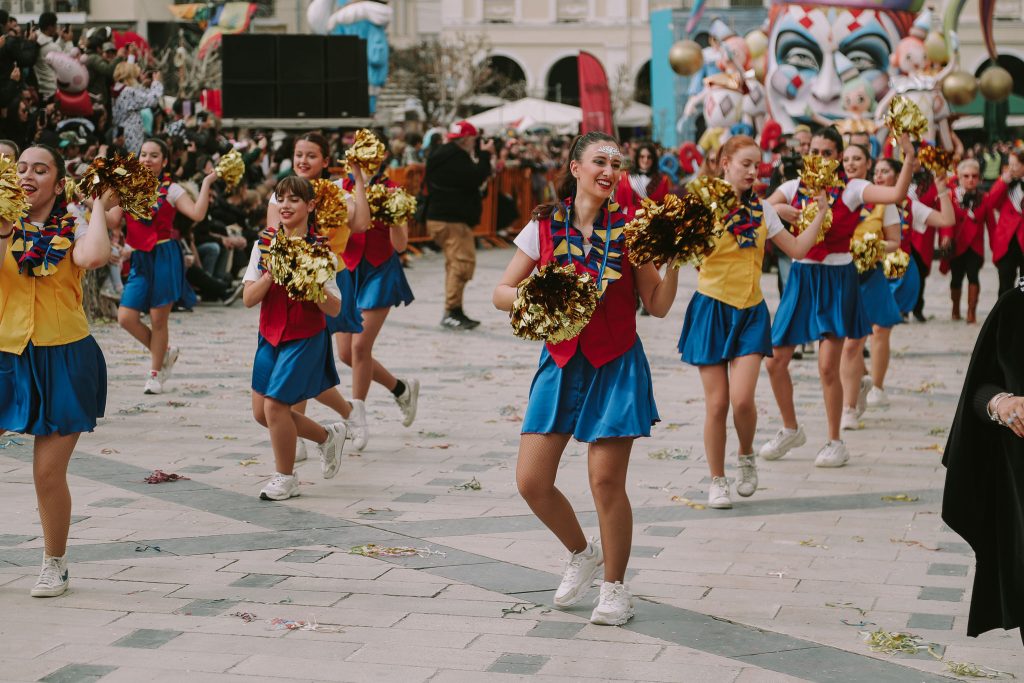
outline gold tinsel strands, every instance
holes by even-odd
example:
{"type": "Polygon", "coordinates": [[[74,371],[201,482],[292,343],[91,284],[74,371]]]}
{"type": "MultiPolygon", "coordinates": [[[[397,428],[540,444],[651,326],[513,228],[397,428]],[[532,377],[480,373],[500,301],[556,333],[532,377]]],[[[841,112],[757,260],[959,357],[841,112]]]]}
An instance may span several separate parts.
{"type": "Polygon", "coordinates": [[[141,220],[149,220],[152,216],[152,211],[158,200],[158,180],[149,170],[138,161],[133,153],[126,156],[116,155],[112,158],[97,157],[82,176],[78,184],[78,191],[96,199],[111,189],[118,194],[120,207],[130,215],[141,220]]]}
{"type": "MultiPolygon", "coordinates": [[[[837,173],[840,163],[839,159],[827,159],[819,155],[808,155],[803,158],[802,168],[800,172],[800,181],[807,194],[813,198],[803,204],[797,226],[798,232],[801,233],[811,225],[818,213],[818,206],[815,197],[822,192],[826,192],[835,187],[840,187],[844,184],[837,173]]],[[[817,240],[818,244],[823,241],[832,224],[832,212],[829,207],[820,227],[817,240]]]]}
{"type": "Polygon", "coordinates": [[[896,95],[890,102],[889,108],[885,116],[885,124],[894,138],[899,138],[905,131],[914,139],[919,140],[926,136],[928,129],[928,122],[916,103],[902,95],[896,95]]]}
{"type": "Polygon", "coordinates": [[[714,250],[716,238],[721,231],[712,211],[692,193],[681,198],[669,193],[661,204],[645,198],[636,216],[625,228],[625,238],[630,261],[637,267],[649,262],[666,263],[677,269],[686,261],[698,265],[714,250]]]}
{"type": "Polygon", "coordinates": [[[946,149],[925,143],[921,144],[918,155],[922,166],[934,175],[939,176],[953,172],[954,163],[953,154],[946,149]]]}
{"type": "Polygon", "coordinates": [[[243,178],[245,171],[245,165],[242,156],[236,149],[233,149],[221,157],[216,165],[215,170],[218,177],[224,181],[229,192],[234,190],[243,178]]]}
{"type": "Polygon", "coordinates": [[[367,189],[367,198],[372,219],[380,221],[388,225],[403,225],[413,218],[416,208],[416,199],[402,188],[388,187],[382,184],[374,184],[367,189]]]}
{"type": "Polygon", "coordinates": [[[347,204],[338,186],[332,181],[325,179],[316,179],[312,181],[315,194],[315,213],[316,227],[319,234],[328,237],[335,231],[343,228],[347,224],[348,212],[347,204]]]}
{"type": "Polygon", "coordinates": [[[578,336],[589,321],[598,303],[599,295],[593,279],[588,273],[578,274],[572,265],[561,266],[556,263],[549,263],[519,284],[517,296],[509,316],[514,335],[520,338],[558,343],[578,336]]]}
{"type": "Polygon", "coordinates": [[[335,277],[336,270],[329,247],[322,243],[311,244],[304,239],[287,237],[283,229],[279,229],[271,242],[268,261],[268,269],[274,282],[284,287],[292,299],[320,303],[326,300],[325,283],[335,277]]]}
{"type": "Polygon", "coordinates": [[[357,164],[365,171],[371,174],[375,173],[386,157],[387,153],[384,145],[373,132],[367,129],[361,129],[356,133],[353,143],[345,153],[346,162],[357,164]]]}
{"type": "Polygon", "coordinates": [[[0,217],[6,222],[14,222],[25,217],[28,212],[29,206],[25,193],[18,180],[16,162],[6,155],[0,155],[0,217]]]}
{"type": "Polygon", "coordinates": [[[713,212],[716,221],[722,222],[729,213],[738,203],[738,199],[732,186],[724,179],[708,176],[700,176],[687,186],[691,193],[713,212]]]}
{"type": "Polygon", "coordinates": [[[883,260],[883,267],[886,279],[898,279],[904,276],[908,268],[910,260],[909,254],[901,249],[887,254],[883,260]]]}
{"type": "MultiPolygon", "coordinates": [[[[817,216],[818,212],[818,205],[816,201],[809,201],[804,204],[796,224],[797,235],[809,228],[817,216]]],[[[824,241],[825,235],[830,229],[832,224],[832,216],[831,209],[828,209],[820,227],[816,242],[820,243],[824,241]]]]}
{"type": "Polygon", "coordinates": [[[876,232],[866,232],[861,239],[851,241],[850,251],[853,256],[858,273],[865,273],[874,269],[885,256],[885,242],[876,232]]]}

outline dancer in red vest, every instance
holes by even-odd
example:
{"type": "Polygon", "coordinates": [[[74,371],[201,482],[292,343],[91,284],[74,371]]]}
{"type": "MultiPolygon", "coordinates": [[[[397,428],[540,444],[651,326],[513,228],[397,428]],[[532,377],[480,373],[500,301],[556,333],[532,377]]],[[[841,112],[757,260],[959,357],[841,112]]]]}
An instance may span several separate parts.
{"type": "Polygon", "coordinates": [[[669,178],[661,173],[658,164],[657,147],[652,143],[646,142],[639,145],[636,149],[633,163],[628,173],[622,173],[615,195],[615,200],[627,215],[632,216],[641,205],[642,199],[647,198],[659,203],[670,190],[669,178]]]}
{"type": "Polygon", "coordinates": [[[653,263],[634,269],[629,262],[624,240],[625,215],[611,197],[620,175],[622,159],[618,141],[603,132],[590,132],[574,140],[558,185],[560,203],[539,207],[516,240],[517,250],[494,293],[493,302],[499,310],[511,311],[519,283],[538,267],[555,261],[593,275],[602,297],[590,321],[578,337],[543,348],[522,427],[516,474],[518,489],[535,514],[572,554],[553,602],[562,608],[581,601],[604,566],[599,602],[591,616],[592,623],[620,625],[633,616],[632,598],[624,583],[632,536],[632,513],[625,486],[630,451],[635,437],[649,436],[652,424],[658,420],[649,365],[636,332],[636,296],[653,316],[664,317],[672,306],[678,283],[678,271],[670,268],[663,281],[653,263]],[[559,462],[570,437],[588,444],[589,480],[600,524],[601,544],[589,543],[568,500],[554,485],[559,462]]]}
{"type": "Polygon", "coordinates": [[[1014,286],[1019,273],[1024,275],[1024,150],[1016,149],[1009,153],[1007,169],[991,188],[990,195],[992,206],[998,213],[998,220],[990,236],[990,243],[993,260],[999,274],[999,295],[1001,296],[1014,286]]]}
{"type": "Polygon", "coordinates": [[[995,219],[990,194],[980,190],[981,171],[979,162],[975,159],[964,159],[957,167],[956,187],[953,191],[953,206],[955,214],[955,224],[952,228],[940,230],[941,246],[952,247],[952,258],[943,263],[942,269],[951,271],[950,289],[952,304],[952,320],[961,320],[962,285],[965,275],[968,281],[966,323],[971,324],[977,322],[977,308],[980,296],[980,284],[979,273],[984,261],[986,229],[991,232],[995,227],[995,219]]]}
{"type": "MultiPolygon", "coordinates": [[[[789,363],[796,345],[815,341],[819,342],[818,366],[828,425],[828,441],[816,456],[815,465],[821,467],[842,467],[850,457],[840,437],[843,392],[839,376],[842,350],[846,338],[860,339],[872,331],[862,305],[857,272],[850,251],[850,244],[860,219],[862,204],[894,203],[905,198],[911,179],[909,163],[903,170],[896,187],[880,187],[862,179],[849,179],[840,187],[832,189],[832,225],[821,243],[816,245],[805,258],[794,263],[772,326],[773,356],[766,363],[773,390],[783,421],[783,428],[760,449],[761,458],[775,460],[806,442],[806,436],[796,417],[789,363]]],[[[801,181],[793,180],[783,184],[768,199],[783,220],[796,223],[800,212],[797,206],[801,200],[801,181]]],[[[831,159],[839,158],[843,150],[842,138],[834,127],[821,128],[812,136],[811,153],[831,159]]],[[[900,144],[909,161],[916,157],[908,135],[903,135],[900,144]]]]}
{"type": "Polygon", "coordinates": [[[144,388],[145,394],[161,394],[165,381],[170,377],[179,354],[179,348],[170,346],[168,322],[172,305],[184,296],[193,295],[185,278],[184,257],[180,244],[172,233],[175,216],[180,212],[193,221],[203,220],[208,210],[212,186],[217,178],[215,172],[204,177],[197,200],[193,201],[182,186],[172,181],[166,170],[169,162],[169,149],[164,141],[151,137],[143,143],[139,156],[140,162],[160,180],[158,199],[151,219],[143,221],[126,214],[118,206],[107,210],[107,225],[119,226],[123,217],[126,224],[126,244],[131,250],[131,270],[122,294],[118,311],[118,323],[151,352],[151,368],[144,388]],[[141,314],[149,312],[150,327],[141,321],[141,314]]]}
{"type": "Polygon", "coordinates": [[[294,472],[297,437],[319,444],[322,474],[325,479],[335,477],[347,432],[344,423],[319,425],[292,407],[317,396],[340,382],[335,366],[325,316],[337,315],[341,309],[340,291],[332,280],[327,281],[325,302],[317,303],[292,299],[285,288],[273,281],[267,266],[265,253],[278,230],[284,230],[287,238],[315,242],[319,240],[311,225],[310,214],[314,206],[314,188],[307,180],[293,176],[280,180],[275,191],[279,226],[265,228],[254,248],[244,279],[243,303],[248,307],[260,305],[258,345],[253,364],[252,385],[252,409],[255,420],[269,430],[277,472],[260,493],[260,499],[283,500],[299,495],[299,484],[294,472]]]}

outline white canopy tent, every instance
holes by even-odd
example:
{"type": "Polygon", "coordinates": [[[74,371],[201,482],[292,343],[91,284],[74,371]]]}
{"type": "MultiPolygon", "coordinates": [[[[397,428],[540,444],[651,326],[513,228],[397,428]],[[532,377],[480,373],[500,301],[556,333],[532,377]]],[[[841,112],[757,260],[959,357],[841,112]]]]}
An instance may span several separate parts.
{"type": "Polygon", "coordinates": [[[650,106],[636,101],[630,101],[626,107],[614,114],[614,122],[617,127],[626,128],[639,128],[651,126],[652,114],[652,110],[650,106]]]}
{"type": "Polygon", "coordinates": [[[511,128],[523,130],[533,127],[548,127],[559,132],[571,133],[577,129],[582,119],[582,110],[578,107],[532,98],[524,98],[480,113],[466,119],[483,132],[491,134],[511,128]]]}

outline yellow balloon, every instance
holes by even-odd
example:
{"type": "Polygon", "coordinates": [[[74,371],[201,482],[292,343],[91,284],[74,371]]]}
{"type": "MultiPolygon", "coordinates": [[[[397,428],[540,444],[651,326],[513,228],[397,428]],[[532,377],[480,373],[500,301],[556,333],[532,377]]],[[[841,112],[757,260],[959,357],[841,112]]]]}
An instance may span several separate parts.
{"type": "Polygon", "coordinates": [[[962,106],[967,104],[974,100],[977,93],[978,87],[977,79],[971,74],[962,71],[958,71],[949,74],[942,82],[942,92],[945,98],[949,103],[962,106]]]}
{"type": "Polygon", "coordinates": [[[1010,73],[1005,69],[999,66],[994,65],[988,67],[982,74],[979,80],[979,87],[983,96],[986,99],[993,102],[1000,102],[1006,100],[1009,96],[1013,89],[1013,79],[1010,73]]]}
{"type": "Polygon", "coordinates": [[[672,69],[678,74],[684,76],[690,76],[697,72],[703,66],[703,51],[700,45],[694,41],[690,40],[685,40],[674,43],[670,49],[669,56],[669,62],[672,69]]]}
{"type": "Polygon", "coordinates": [[[755,60],[759,57],[767,52],[768,44],[768,37],[763,31],[756,29],[748,33],[744,38],[749,50],[751,59],[755,60]]]}

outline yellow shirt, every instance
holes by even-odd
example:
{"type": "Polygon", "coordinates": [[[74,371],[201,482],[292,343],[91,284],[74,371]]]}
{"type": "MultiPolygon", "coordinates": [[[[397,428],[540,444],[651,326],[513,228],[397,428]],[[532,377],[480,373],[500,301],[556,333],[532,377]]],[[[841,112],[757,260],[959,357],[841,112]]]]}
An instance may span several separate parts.
{"type": "Polygon", "coordinates": [[[9,249],[0,265],[0,351],[21,355],[30,340],[35,346],[57,346],[81,340],[90,334],[82,303],[82,290],[81,279],[85,271],[73,263],[73,245],[53,275],[39,277],[19,273],[16,260],[9,249]]]}
{"type": "Polygon", "coordinates": [[[760,283],[765,244],[766,239],[785,229],[776,213],[766,201],[762,205],[764,217],[756,232],[756,246],[741,248],[736,238],[732,233],[725,231],[717,238],[714,250],[705,260],[699,270],[697,292],[739,309],[750,308],[760,303],[763,299],[760,283]]]}
{"type": "MultiPolygon", "coordinates": [[[[342,258],[351,234],[352,233],[347,222],[342,227],[332,230],[327,237],[327,243],[331,250],[338,257],[338,263],[343,264],[342,258]]],[[[339,269],[345,266],[339,265],[339,269]]]]}
{"type": "Polygon", "coordinates": [[[865,218],[863,217],[855,232],[853,240],[862,240],[864,235],[869,232],[873,232],[884,239],[884,233],[883,216],[885,212],[885,205],[875,205],[865,218]]]}

